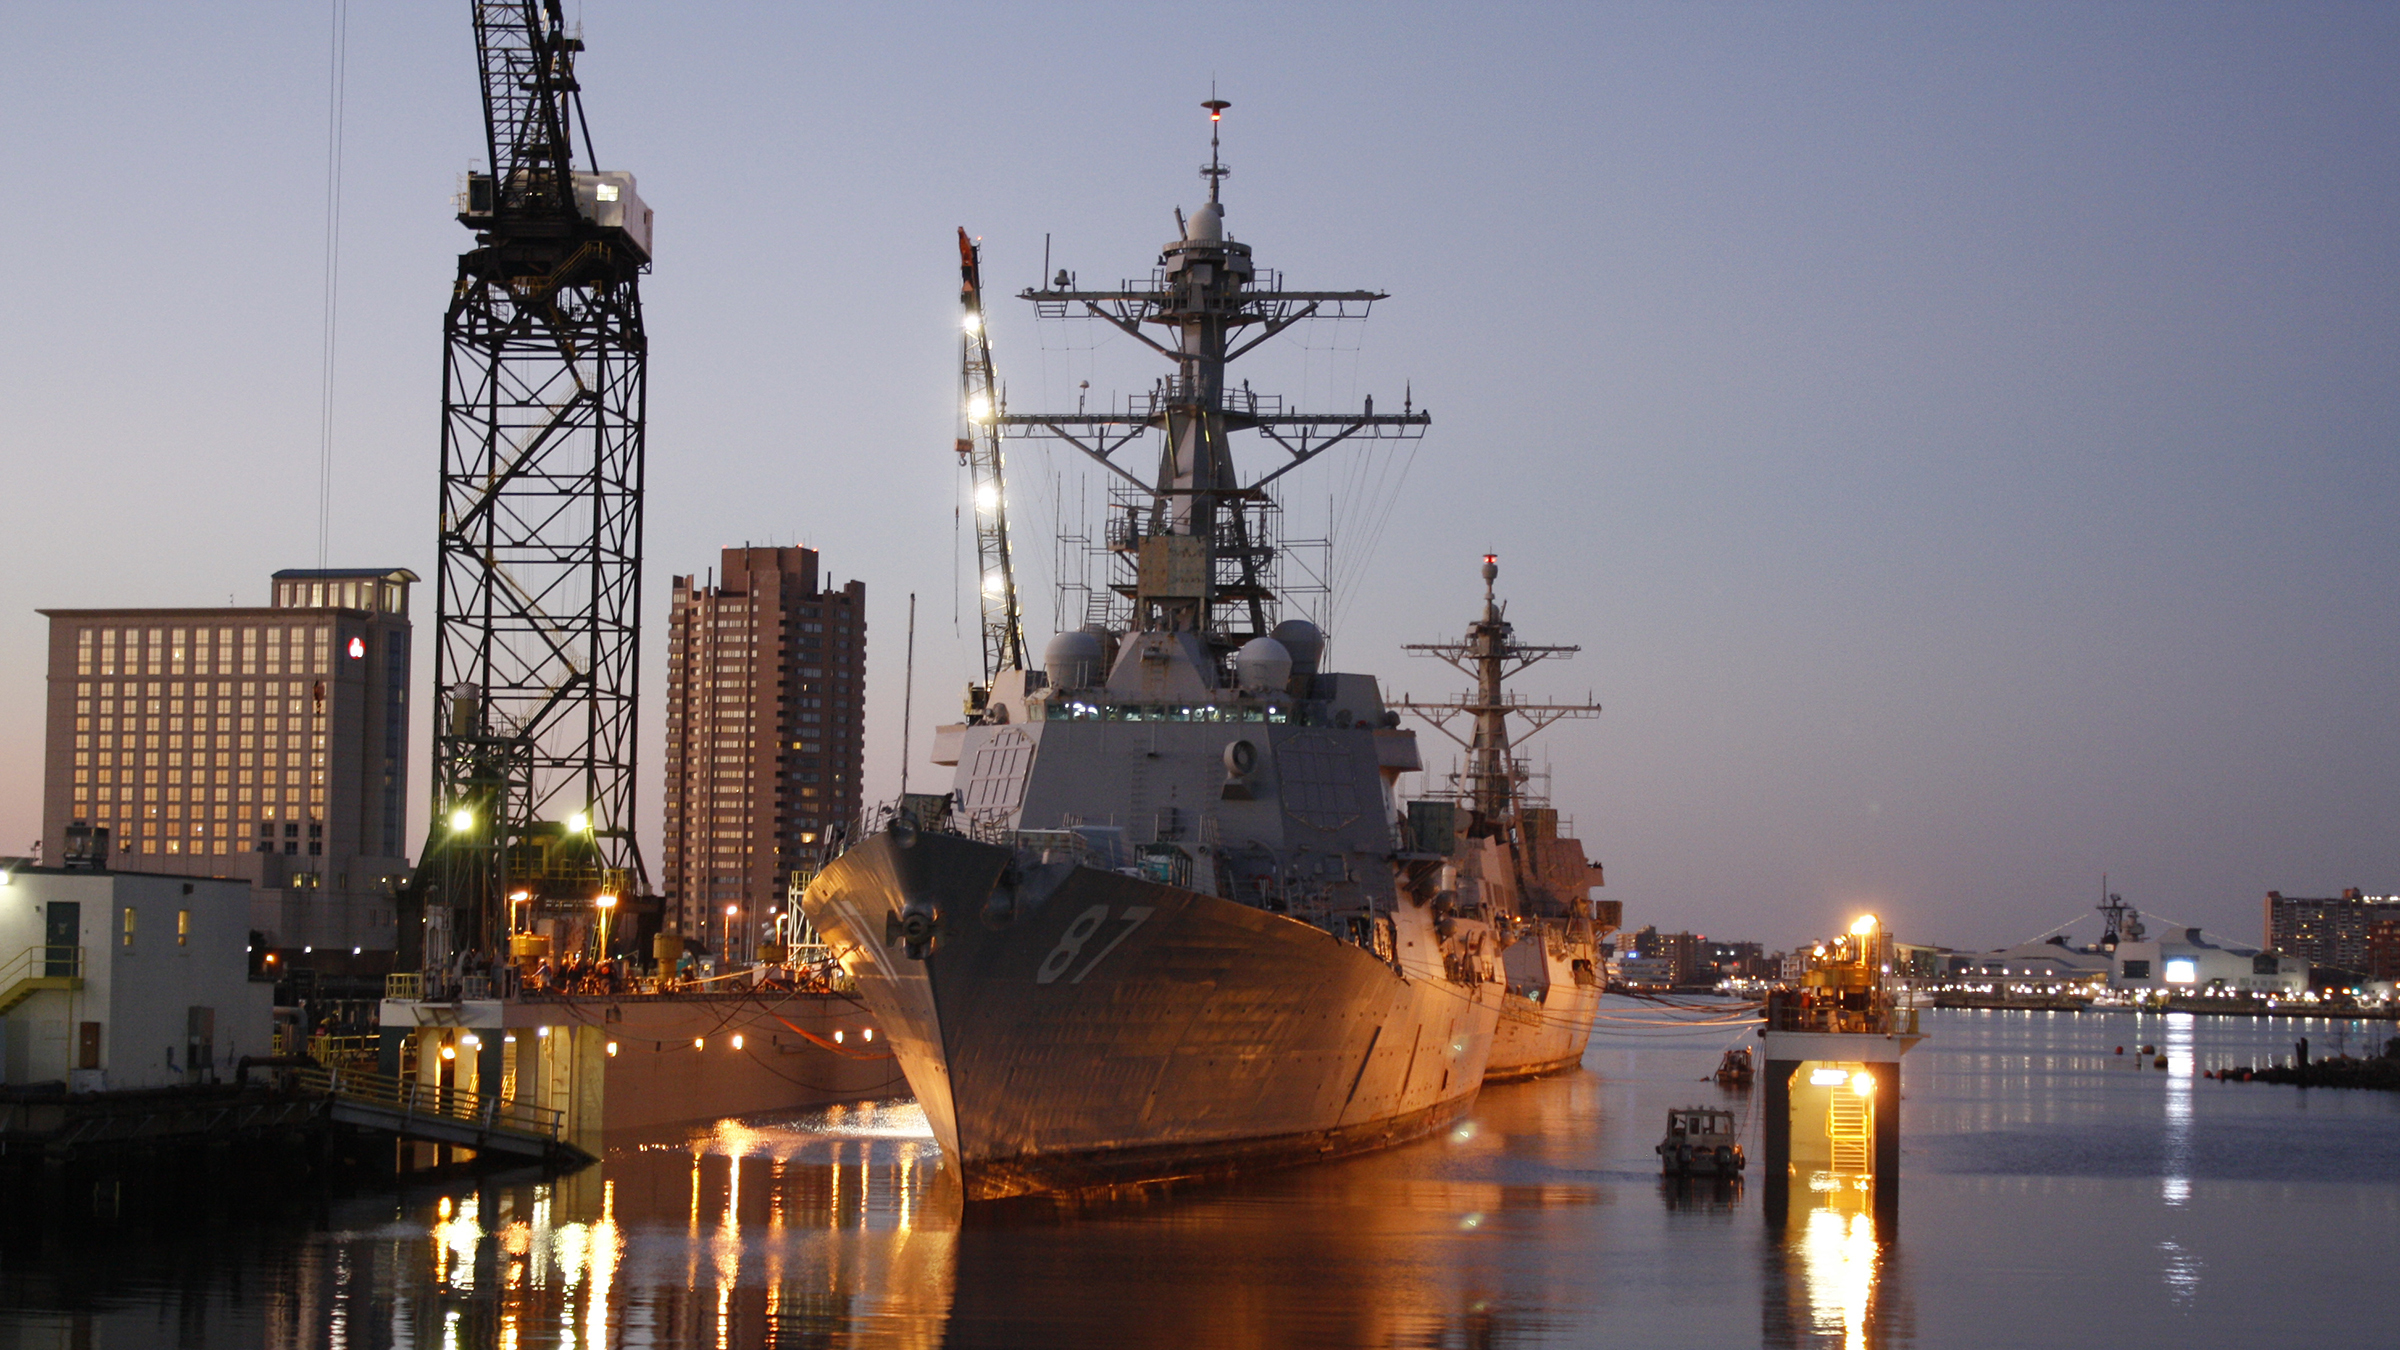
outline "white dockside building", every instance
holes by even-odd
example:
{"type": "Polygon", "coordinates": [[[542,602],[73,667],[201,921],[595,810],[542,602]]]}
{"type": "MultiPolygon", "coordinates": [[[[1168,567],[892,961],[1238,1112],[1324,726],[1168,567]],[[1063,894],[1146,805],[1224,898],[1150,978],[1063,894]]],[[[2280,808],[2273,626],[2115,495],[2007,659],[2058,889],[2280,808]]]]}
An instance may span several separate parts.
{"type": "Polygon", "coordinates": [[[273,985],[250,978],[251,884],[241,880],[82,869],[40,868],[0,861],[0,1081],[11,1087],[63,1081],[72,1092],[160,1088],[228,1079],[241,1056],[271,1053],[273,985]]]}

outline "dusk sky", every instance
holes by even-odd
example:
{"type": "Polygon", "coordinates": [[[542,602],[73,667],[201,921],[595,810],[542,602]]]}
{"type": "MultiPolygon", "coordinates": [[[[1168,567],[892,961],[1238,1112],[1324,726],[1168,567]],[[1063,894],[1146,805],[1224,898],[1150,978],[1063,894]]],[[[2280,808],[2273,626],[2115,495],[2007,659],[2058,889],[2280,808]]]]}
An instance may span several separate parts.
{"type": "MultiPolygon", "coordinates": [[[[1998,946],[2090,912],[2102,877],[2144,911],[2256,943],[2262,894],[2400,890],[2400,9],[2389,5],[670,6],[568,1],[590,47],[579,68],[602,166],[632,171],[657,215],[656,270],[643,284],[651,337],[643,827],[656,870],[667,585],[741,543],[806,543],[870,594],[869,799],[897,791],[907,595],[918,594],[917,753],[977,664],[954,454],[957,226],[983,237],[993,292],[1037,284],[1044,248],[1088,283],[1143,276],[1203,188],[1210,83],[1226,99],[1227,227],[1297,287],[1388,289],[1371,323],[1279,338],[1235,373],[1326,411],[1413,398],[1434,417],[1425,441],[1293,474],[1289,534],[1337,533],[1333,661],[1425,698],[1461,682],[1400,645],[1456,637],[1479,603],[1478,555],[1493,550],[1522,636],[1585,649],[1519,686],[1607,705],[1534,743],[1628,922],[1791,944],[1878,910],[1904,940],[1998,946]]],[[[327,5],[0,5],[9,255],[0,276],[0,450],[11,498],[0,596],[0,853],[38,835],[45,607],[264,604],[270,571],[317,564],[329,61],[327,5]]],[[[329,565],[433,568],[441,319],[465,231],[449,201],[483,145],[467,4],[356,5],[349,14],[329,565]]],[[[994,302],[995,355],[1017,411],[1147,388],[1160,364],[1088,325],[1041,325],[1014,299],[994,302]]],[[[1024,447],[1010,461],[1033,643],[1052,631],[1050,526],[1087,474],[1024,447]]],[[[419,703],[412,788],[421,838],[428,728],[419,703]]],[[[430,680],[431,585],[418,612],[420,681],[430,680]]]]}

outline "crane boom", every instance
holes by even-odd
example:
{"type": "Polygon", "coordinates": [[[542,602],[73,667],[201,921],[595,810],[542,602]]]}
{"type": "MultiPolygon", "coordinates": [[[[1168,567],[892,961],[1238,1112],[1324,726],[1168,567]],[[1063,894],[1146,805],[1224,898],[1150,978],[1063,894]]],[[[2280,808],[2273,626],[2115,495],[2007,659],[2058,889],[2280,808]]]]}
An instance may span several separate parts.
{"type": "Polygon", "coordinates": [[[1025,668],[1025,643],[1011,557],[999,417],[1000,409],[980,285],[980,248],[962,227],[958,230],[962,275],[961,398],[961,432],[956,441],[957,454],[970,471],[982,620],[983,684],[970,689],[969,706],[978,711],[991,683],[1002,670],[1025,668]]]}

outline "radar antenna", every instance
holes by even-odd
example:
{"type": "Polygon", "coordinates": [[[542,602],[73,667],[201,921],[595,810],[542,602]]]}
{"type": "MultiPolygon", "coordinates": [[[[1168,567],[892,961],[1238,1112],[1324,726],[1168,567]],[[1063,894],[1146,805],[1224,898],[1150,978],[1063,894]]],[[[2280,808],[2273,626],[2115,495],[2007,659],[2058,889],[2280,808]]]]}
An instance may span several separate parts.
{"type": "Polygon", "coordinates": [[[1230,168],[1222,165],[1219,150],[1219,131],[1223,112],[1231,106],[1230,102],[1214,97],[1212,88],[1212,97],[1201,105],[1210,112],[1211,132],[1211,162],[1200,171],[1209,182],[1209,202],[1219,204],[1221,180],[1230,174],[1230,168]]]}
{"type": "Polygon", "coordinates": [[[2100,945],[2104,952],[2114,952],[2121,942],[2139,942],[2145,939],[2146,930],[2141,921],[2139,911],[2125,902],[2121,895],[2109,891],[2106,873],[2102,879],[2103,903],[2095,907],[2104,918],[2104,930],[2100,945]]]}
{"type": "Polygon", "coordinates": [[[1147,391],[1107,411],[999,413],[994,422],[1003,436],[1056,438],[1096,461],[1123,485],[1111,505],[1106,544],[1116,576],[1087,618],[1112,628],[1190,632],[1221,656],[1272,630],[1280,604],[1273,499],[1267,490],[1277,479],[1347,440],[1421,438],[1431,418],[1406,399],[1401,413],[1376,413],[1370,396],[1358,412],[1304,413],[1288,410],[1280,398],[1227,386],[1227,366],[1304,319],[1363,319],[1383,292],[1285,290],[1277,273],[1256,269],[1250,247],[1224,230],[1218,128],[1229,102],[1213,96],[1202,104],[1210,114],[1212,159],[1200,172],[1209,184],[1208,198],[1163,249],[1155,272],[1111,289],[1082,290],[1064,268],[1050,286],[1020,292],[1044,319],[1089,318],[1106,322],[1165,359],[1174,368],[1147,391]],[[1283,459],[1244,483],[1230,450],[1232,434],[1256,432],[1283,459]],[[1146,478],[1115,457],[1153,432],[1158,433],[1156,470],[1146,478]]]}

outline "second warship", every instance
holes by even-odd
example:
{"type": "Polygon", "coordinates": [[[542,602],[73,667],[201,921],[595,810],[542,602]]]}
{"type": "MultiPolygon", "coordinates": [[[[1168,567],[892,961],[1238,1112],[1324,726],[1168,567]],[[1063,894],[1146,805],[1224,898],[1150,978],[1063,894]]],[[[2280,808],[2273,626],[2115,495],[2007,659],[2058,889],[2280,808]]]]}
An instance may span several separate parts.
{"type": "Polygon", "coordinates": [[[1529,702],[1508,693],[1507,679],[1539,661],[1573,655],[1579,647],[1522,644],[1496,595],[1498,556],[1484,555],[1481,573],[1485,586],[1482,608],[1459,643],[1410,644],[1409,651],[1440,657],[1474,679],[1474,688],[1460,699],[1439,703],[1402,699],[1395,705],[1449,735],[1468,755],[1445,792],[1410,804],[1411,812],[1431,822],[1425,833],[1451,835],[1447,888],[1458,907],[1486,917],[1504,943],[1502,1013],[1486,1074],[1487,1083],[1540,1076],[1579,1066],[1590,1037],[1605,982],[1599,943],[1620,922],[1618,902],[1590,900],[1589,891],[1605,883],[1600,863],[1589,860],[1554,808],[1532,790],[1534,776],[1508,723],[1512,715],[1529,724],[1528,736],[1562,719],[1598,716],[1597,703],[1529,702]],[[1453,720],[1464,722],[1465,734],[1450,729],[1453,720]]]}
{"type": "MultiPolygon", "coordinates": [[[[1048,316],[1088,315],[1130,334],[1173,365],[1152,391],[1111,412],[1011,414],[968,385],[977,430],[1057,436],[1135,486],[1110,514],[1107,545],[1121,571],[1094,621],[1051,639],[1039,670],[1002,664],[965,723],[940,729],[934,760],[956,767],[953,792],[914,798],[839,849],[807,887],[801,905],[882,1024],[944,1152],[973,1201],[1211,1174],[1358,1152],[1431,1133],[1469,1109],[1483,1080],[1500,1012],[1499,935],[1444,884],[1448,841],[1412,832],[1393,795],[1399,775],[1420,768],[1416,745],[1372,676],[1323,670],[1324,633],[1305,618],[1280,619],[1267,482],[1343,440],[1422,435],[1424,411],[1301,414],[1226,381],[1226,364],[1291,325],[1313,317],[1361,318],[1380,292],[1291,291],[1226,232],[1213,135],[1207,194],[1146,279],[1083,290],[1066,271],[1023,295],[1048,316]],[[1246,483],[1237,473],[1228,436],[1258,431],[1286,463],[1246,483]],[[1109,455],[1156,431],[1156,476],[1137,479],[1109,455]]],[[[980,326],[970,248],[967,328],[980,326]]]]}

